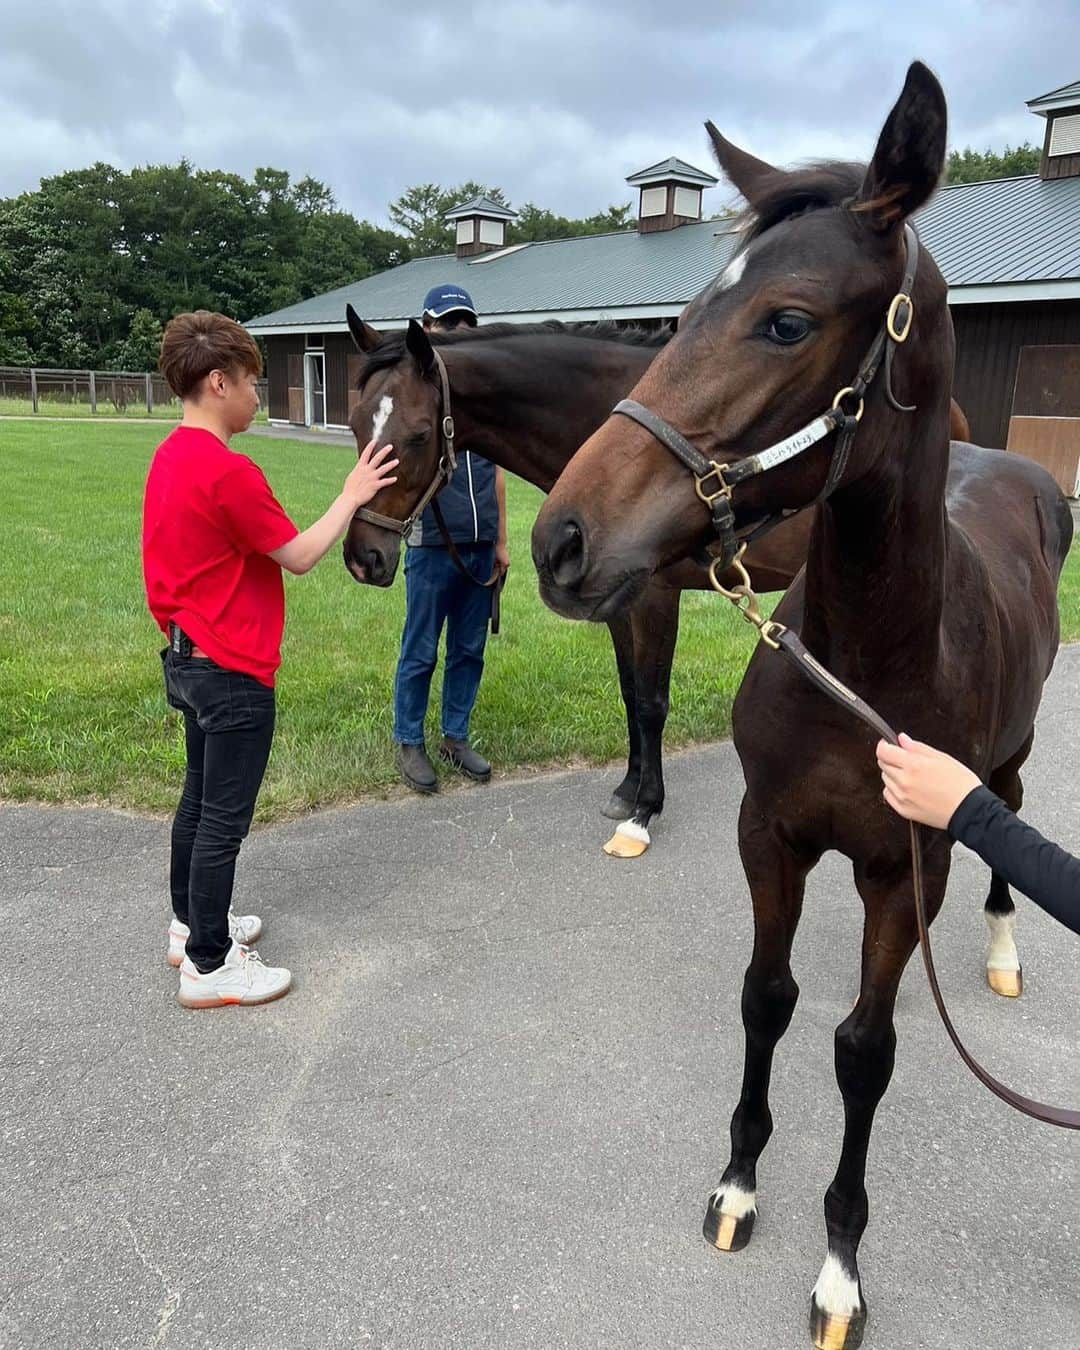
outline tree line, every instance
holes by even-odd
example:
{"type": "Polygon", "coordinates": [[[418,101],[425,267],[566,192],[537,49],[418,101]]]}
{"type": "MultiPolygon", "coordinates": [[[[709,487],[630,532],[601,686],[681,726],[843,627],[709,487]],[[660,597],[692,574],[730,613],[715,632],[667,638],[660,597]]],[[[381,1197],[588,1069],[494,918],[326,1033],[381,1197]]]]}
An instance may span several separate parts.
{"type": "MultiPolygon", "coordinates": [[[[123,171],[103,163],[42,179],[38,190],[0,200],[0,364],[138,370],[154,368],[163,325],[176,312],[205,307],[246,320],[349,283],[415,258],[454,251],[453,231],[443,218],[446,211],[479,193],[510,206],[500,187],[469,182],[450,188],[435,184],[413,185],[387,208],[394,229],[381,228],[340,209],[329,186],[309,176],[293,181],[285,170],[258,167],[251,178],[218,170],[201,170],[184,161],[123,171]]],[[[530,202],[521,207],[506,236],[510,244],[633,229],[632,203],[616,204],[587,218],[566,218],[530,202]]],[[[947,182],[962,182],[1034,172],[1040,151],[1027,144],[1001,153],[951,152],[947,182]]]]}
{"type": "MultiPolygon", "coordinates": [[[[442,219],[442,213],[481,191],[505,203],[501,189],[469,182],[450,190],[430,184],[411,188],[388,208],[395,229],[381,228],[340,209],[329,186],[308,176],[295,181],[282,169],[258,168],[251,179],[217,170],[199,170],[183,162],[122,171],[104,163],[43,179],[38,190],[0,201],[0,364],[138,370],[154,368],[163,325],[176,312],[204,307],[246,320],[360,279],[416,257],[454,251],[453,231],[442,219]]],[[[582,220],[564,218],[528,203],[512,233],[516,242],[627,228],[629,203],[582,220]]]]}

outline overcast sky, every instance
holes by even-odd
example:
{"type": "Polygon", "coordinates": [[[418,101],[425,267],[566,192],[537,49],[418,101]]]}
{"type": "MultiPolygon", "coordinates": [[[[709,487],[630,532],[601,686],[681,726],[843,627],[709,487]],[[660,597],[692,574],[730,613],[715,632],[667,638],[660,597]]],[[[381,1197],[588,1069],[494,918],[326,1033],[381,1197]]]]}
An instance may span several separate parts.
{"type": "MultiPolygon", "coordinates": [[[[939,74],[949,100],[952,147],[999,148],[1026,140],[1041,144],[1045,122],[1026,111],[1024,101],[1080,78],[1080,0],[908,0],[904,3],[782,3],[778,0],[446,0],[257,0],[0,0],[0,197],[35,188],[40,177],[103,160],[122,168],[189,157],[197,166],[250,173],[263,164],[329,183],[341,205],[361,217],[387,224],[386,204],[411,184],[476,179],[501,186],[515,205],[531,200],[563,215],[584,215],[631,197],[624,176],[672,154],[711,170],[702,123],[709,116],[730,139],[779,164],[822,155],[866,159],[911,58],[925,59],[939,74]]],[[[727,198],[721,188],[705,197],[716,208],[727,198]]]]}

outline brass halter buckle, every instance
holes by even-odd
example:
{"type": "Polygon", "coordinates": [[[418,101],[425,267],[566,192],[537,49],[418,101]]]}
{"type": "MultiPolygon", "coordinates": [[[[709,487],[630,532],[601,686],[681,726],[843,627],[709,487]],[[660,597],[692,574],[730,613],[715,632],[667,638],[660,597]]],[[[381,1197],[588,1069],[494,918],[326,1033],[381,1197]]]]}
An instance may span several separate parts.
{"type": "Polygon", "coordinates": [[[732,487],[724,481],[723,473],[729,468],[729,464],[719,464],[711,460],[711,469],[699,477],[695,475],[695,489],[700,499],[710,508],[717,499],[724,498],[731,499],[732,493],[732,487]],[[710,479],[715,479],[718,486],[715,491],[706,491],[706,485],[710,479]]]}
{"type": "Polygon", "coordinates": [[[894,297],[890,305],[886,320],[886,329],[890,338],[898,344],[903,343],[909,335],[914,317],[914,308],[911,296],[900,291],[894,297]],[[902,326],[897,326],[897,318],[902,306],[904,310],[902,326]]]}
{"type": "Polygon", "coordinates": [[[751,586],[749,576],[741,560],[746,548],[744,544],[730,565],[739,577],[738,583],[732,588],[724,587],[719,580],[718,572],[721,558],[714,559],[708,570],[709,580],[714,589],[732,603],[743,618],[757,628],[761,640],[774,649],[780,648],[777,640],[786,630],[783,625],[767,619],[761,614],[758,599],[751,586]]]}

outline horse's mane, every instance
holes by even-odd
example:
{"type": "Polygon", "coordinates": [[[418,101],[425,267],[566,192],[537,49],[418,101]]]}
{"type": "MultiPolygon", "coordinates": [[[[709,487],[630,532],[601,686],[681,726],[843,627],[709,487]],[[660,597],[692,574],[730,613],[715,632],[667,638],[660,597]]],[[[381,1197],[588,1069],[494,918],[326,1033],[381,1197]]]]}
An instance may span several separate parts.
{"type": "Polygon", "coordinates": [[[474,329],[458,328],[445,333],[428,332],[434,346],[453,345],[458,342],[481,341],[502,337],[563,335],[592,340],[615,342],[627,345],[658,347],[664,345],[672,335],[670,325],[655,330],[636,325],[621,327],[612,321],[601,321],[577,325],[565,324],[555,319],[529,324],[495,323],[480,326],[474,329]]]}
{"type": "Polygon", "coordinates": [[[755,191],[755,203],[738,220],[747,244],[779,223],[811,211],[850,206],[865,178],[866,168],[863,164],[824,160],[790,172],[778,172],[755,191]]]}
{"type": "MultiPolygon", "coordinates": [[[[669,325],[658,329],[647,329],[637,325],[622,327],[609,321],[575,325],[551,320],[529,324],[494,323],[472,328],[455,329],[448,332],[429,332],[428,336],[433,346],[438,347],[474,342],[486,342],[494,339],[563,336],[643,347],[661,347],[670,339],[673,330],[669,325]]],[[[366,360],[360,378],[362,382],[378,370],[394,366],[403,359],[406,349],[406,330],[397,330],[387,335],[379,346],[366,355],[366,360]]]]}

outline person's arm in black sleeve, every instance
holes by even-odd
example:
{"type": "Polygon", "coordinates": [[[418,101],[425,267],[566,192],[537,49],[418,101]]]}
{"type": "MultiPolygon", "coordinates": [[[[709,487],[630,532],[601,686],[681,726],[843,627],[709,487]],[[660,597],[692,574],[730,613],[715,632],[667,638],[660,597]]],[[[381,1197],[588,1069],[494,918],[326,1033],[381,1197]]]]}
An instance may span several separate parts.
{"type": "Polygon", "coordinates": [[[903,818],[945,831],[977,852],[993,870],[1072,931],[1080,933],[1080,862],[1020,821],[967,765],[947,754],[901,733],[896,744],[881,740],[875,749],[887,804],[903,818]]]}
{"type": "Polygon", "coordinates": [[[1022,821],[987,787],[979,786],[965,797],[949,821],[948,830],[950,836],[973,850],[999,875],[1072,931],[1080,935],[1080,860],[1045,838],[1036,830],[1022,821]]]}

